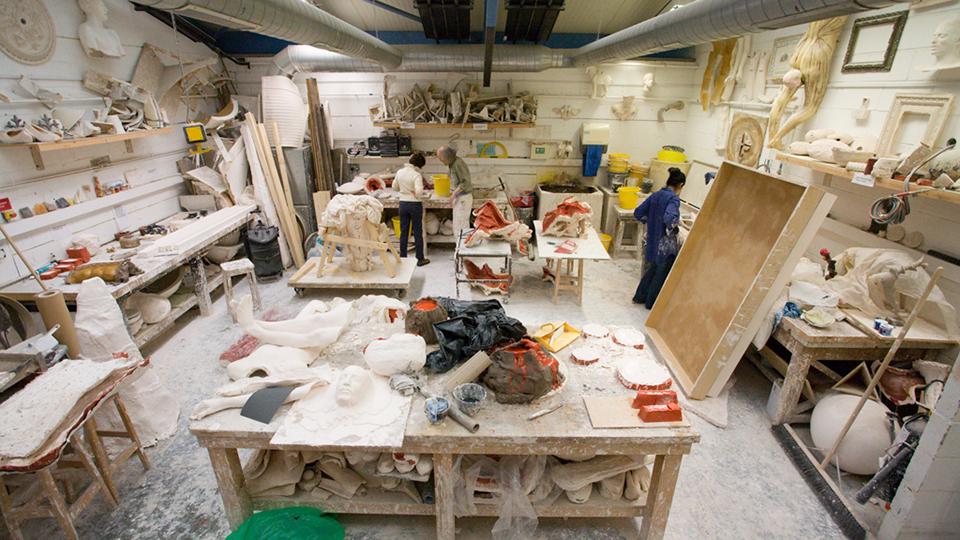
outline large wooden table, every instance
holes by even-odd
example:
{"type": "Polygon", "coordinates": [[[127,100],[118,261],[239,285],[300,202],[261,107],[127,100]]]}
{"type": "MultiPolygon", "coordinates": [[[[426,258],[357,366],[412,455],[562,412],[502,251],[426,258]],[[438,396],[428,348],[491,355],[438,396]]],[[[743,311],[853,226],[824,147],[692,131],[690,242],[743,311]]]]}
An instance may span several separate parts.
{"type": "MultiPolygon", "coordinates": [[[[335,514],[436,515],[437,539],[449,540],[455,537],[454,486],[456,456],[469,454],[594,456],[599,455],[655,456],[649,492],[638,501],[604,499],[595,492],[587,504],[572,504],[563,495],[552,505],[534,505],[540,517],[642,517],[641,538],[663,537],[682,458],[700,438],[689,426],[593,429],[582,401],[585,386],[591,389],[589,395],[620,395],[626,398],[632,393],[615,382],[613,371],[599,366],[577,366],[562,359],[568,382],[556,394],[529,405],[501,405],[489,400],[475,418],[481,425],[479,432],[471,434],[448,418],[438,425],[430,425],[423,412],[423,397],[414,398],[402,449],[271,445],[270,440],[282,421],[286,409],[282,409],[270,424],[262,424],[240,416],[237,410],[225,411],[191,423],[190,430],[208,451],[231,528],[236,528],[256,510],[302,505],[316,506],[335,514]],[[365,495],[347,499],[334,496],[324,501],[301,491],[292,496],[253,497],[246,491],[238,450],[242,448],[318,451],[374,450],[432,454],[434,462],[435,504],[416,503],[404,494],[369,489],[365,495]],[[526,420],[531,413],[562,401],[566,404],[558,410],[534,421],[526,420]]],[[[497,503],[478,503],[476,516],[498,516],[500,511],[497,503]]],[[[440,386],[445,375],[431,377],[427,384],[427,391],[440,386]]]]}
{"type": "Polygon", "coordinates": [[[598,234],[593,227],[587,227],[586,238],[573,238],[544,235],[542,231],[542,221],[536,219],[534,226],[538,256],[547,260],[545,275],[554,285],[552,299],[555,304],[560,290],[570,290],[577,294],[578,304],[582,304],[584,279],[584,268],[586,260],[609,260],[611,257],[603,246],[598,234]],[[557,249],[566,241],[572,241],[578,245],[574,253],[558,253],[557,249]]]}
{"type": "MultiPolygon", "coordinates": [[[[869,361],[882,359],[892,344],[894,338],[871,335],[844,321],[833,324],[826,328],[816,328],[799,319],[784,317],[772,336],[791,353],[773,422],[777,425],[789,422],[803,390],[809,370],[811,366],[834,380],[839,380],[839,376],[823,363],[831,361],[869,361]]],[[[911,332],[902,344],[896,359],[934,359],[941,350],[956,346],[957,342],[947,337],[915,337],[911,332]]],[[[761,353],[764,357],[777,354],[765,346],[761,353]]]]}

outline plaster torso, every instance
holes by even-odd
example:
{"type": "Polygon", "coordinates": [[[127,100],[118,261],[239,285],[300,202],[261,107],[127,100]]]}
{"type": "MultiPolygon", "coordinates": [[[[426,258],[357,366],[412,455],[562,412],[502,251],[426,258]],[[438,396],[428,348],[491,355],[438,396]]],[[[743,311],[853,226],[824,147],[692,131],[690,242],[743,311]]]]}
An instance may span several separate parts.
{"type": "Polygon", "coordinates": [[[78,34],[82,47],[88,57],[101,57],[118,58],[125,55],[124,47],[117,33],[104,25],[107,20],[107,9],[101,0],[82,0],[78,2],[85,16],[85,21],[78,26],[78,34]]]}

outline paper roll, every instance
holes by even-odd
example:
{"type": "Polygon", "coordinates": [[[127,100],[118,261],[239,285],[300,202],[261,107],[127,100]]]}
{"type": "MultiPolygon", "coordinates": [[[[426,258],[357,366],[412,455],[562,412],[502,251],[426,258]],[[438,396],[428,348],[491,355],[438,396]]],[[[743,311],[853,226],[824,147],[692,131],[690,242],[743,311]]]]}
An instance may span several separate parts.
{"type": "Polygon", "coordinates": [[[67,346],[70,358],[80,358],[80,349],[75,327],[65,302],[62,292],[56,289],[50,289],[38,294],[36,298],[37,307],[41,315],[44,325],[47,330],[59,323],[60,328],[54,335],[59,342],[67,346]]]}

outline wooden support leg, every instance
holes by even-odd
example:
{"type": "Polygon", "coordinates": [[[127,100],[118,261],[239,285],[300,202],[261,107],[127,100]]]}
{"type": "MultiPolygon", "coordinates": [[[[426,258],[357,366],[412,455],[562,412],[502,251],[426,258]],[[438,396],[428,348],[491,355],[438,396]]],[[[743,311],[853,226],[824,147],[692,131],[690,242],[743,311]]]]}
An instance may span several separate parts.
{"type": "Polygon", "coordinates": [[[93,457],[105,484],[108,497],[112,497],[115,501],[119,499],[119,495],[113,479],[112,470],[110,459],[97,432],[97,423],[93,414],[84,423],[83,427],[86,439],[92,449],[93,457]]]}
{"type": "Polygon", "coordinates": [[[226,515],[231,530],[235,530],[248,518],[252,515],[252,506],[250,498],[245,488],[242,468],[237,450],[232,448],[208,448],[208,452],[218,484],[226,515]]]}
{"type": "Polygon", "coordinates": [[[555,305],[557,302],[561,279],[562,261],[559,260],[555,260],[555,266],[553,270],[553,274],[554,288],[552,300],[555,305]]]}
{"type": "Polygon", "coordinates": [[[13,503],[2,475],[0,475],[0,515],[4,517],[4,522],[12,540],[24,540],[20,529],[19,522],[15,516],[13,503]]]}
{"type": "Polygon", "coordinates": [[[651,482],[641,524],[640,538],[654,540],[663,538],[678,476],[682,455],[656,455],[651,482]]]}
{"type": "Polygon", "coordinates": [[[101,491],[109,504],[114,508],[118,508],[118,500],[109,489],[105,480],[89,452],[80,440],[77,433],[71,439],[71,446],[78,460],[92,477],[92,482],[99,485],[101,491]]]}
{"type": "Polygon", "coordinates": [[[233,298],[232,276],[228,274],[224,273],[223,289],[225,301],[229,312],[233,321],[236,322],[236,316],[233,307],[232,308],[233,298]]]}
{"type": "Polygon", "coordinates": [[[614,237],[611,252],[610,254],[612,258],[616,258],[619,251],[622,246],[623,237],[624,233],[624,226],[622,222],[618,219],[615,223],[614,237]]]}
{"type": "Polygon", "coordinates": [[[582,259],[578,261],[577,288],[578,286],[578,304],[582,306],[584,283],[584,269],[585,261],[582,259]]]}
{"type": "Polygon", "coordinates": [[[56,483],[49,468],[45,468],[37,472],[40,481],[42,490],[50,505],[53,516],[57,521],[64,533],[65,537],[69,540],[77,540],[78,536],[69,514],[69,510],[64,500],[56,486],[56,483]]]}
{"type": "Polygon", "coordinates": [[[784,423],[798,403],[810,367],[814,358],[808,353],[794,353],[788,366],[779,398],[775,415],[772,421],[774,425],[779,425],[784,423]]]}
{"type": "MultiPolygon", "coordinates": [[[[642,238],[643,230],[643,224],[638,221],[636,225],[635,236],[635,242],[636,252],[635,256],[638,261],[643,262],[643,242],[642,238]]],[[[641,266],[642,269],[642,263],[641,266]]]]}
{"type": "Polygon", "coordinates": [[[258,311],[262,309],[262,303],[259,289],[254,270],[247,273],[248,284],[251,292],[253,302],[254,310],[258,311]]]}
{"type": "Polygon", "coordinates": [[[454,468],[454,456],[450,454],[434,454],[434,475],[436,487],[435,497],[437,532],[436,539],[441,540],[453,540],[455,536],[454,493],[454,480],[456,472],[454,468]]]}
{"type": "Polygon", "coordinates": [[[149,470],[151,466],[150,462],[143,448],[143,446],[133,423],[119,395],[114,396],[114,402],[116,409],[127,432],[132,440],[136,445],[136,452],[142,465],[145,470],[149,470]]]}
{"type": "Polygon", "coordinates": [[[212,302],[202,259],[201,257],[192,257],[189,262],[190,270],[194,277],[194,292],[197,296],[199,309],[202,316],[208,316],[212,311],[212,302]]]}

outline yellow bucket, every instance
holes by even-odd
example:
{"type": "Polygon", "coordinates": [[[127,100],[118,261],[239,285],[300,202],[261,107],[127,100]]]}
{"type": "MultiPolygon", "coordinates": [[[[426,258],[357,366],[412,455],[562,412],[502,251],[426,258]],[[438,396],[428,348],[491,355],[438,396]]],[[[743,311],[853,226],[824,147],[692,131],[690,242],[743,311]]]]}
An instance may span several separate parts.
{"type": "Polygon", "coordinates": [[[630,155],[622,153],[612,153],[608,155],[608,172],[617,174],[624,173],[628,171],[630,155]]]}
{"type": "Polygon", "coordinates": [[[612,241],[612,237],[609,235],[604,233],[600,233],[599,235],[601,243],[605,250],[609,252],[612,241]]]}
{"type": "MultiPolygon", "coordinates": [[[[392,222],[396,238],[400,239],[401,235],[401,221],[399,216],[392,217],[392,222]]],[[[412,230],[413,228],[411,225],[410,231],[409,238],[413,238],[413,234],[412,230]]]]}
{"type": "Polygon", "coordinates": [[[627,210],[634,210],[639,204],[639,193],[640,189],[639,187],[621,186],[618,191],[618,198],[620,207],[627,210]]]}
{"type": "Polygon", "coordinates": [[[451,194],[451,184],[449,175],[445,174],[435,174],[431,176],[434,187],[435,194],[439,197],[449,197],[451,194]]]}

